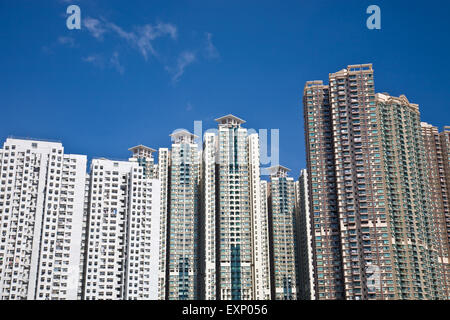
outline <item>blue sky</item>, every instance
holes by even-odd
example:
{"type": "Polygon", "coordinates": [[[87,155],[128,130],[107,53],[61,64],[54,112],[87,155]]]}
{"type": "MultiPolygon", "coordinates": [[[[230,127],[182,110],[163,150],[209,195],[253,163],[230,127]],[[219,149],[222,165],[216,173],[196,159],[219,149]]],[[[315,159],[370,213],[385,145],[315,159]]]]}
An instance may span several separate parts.
{"type": "Polygon", "coordinates": [[[154,148],[169,147],[169,135],[174,129],[183,128],[194,131],[194,120],[202,120],[204,128],[216,127],[215,118],[231,113],[245,119],[248,129],[280,129],[280,163],[292,169],[294,177],[305,165],[304,139],[301,101],[303,88],[306,80],[327,80],[329,73],[340,70],[350,64],[373,63],[375,71],[375,90],[396,95],[405,94],[410,101],[420,105],[423,120],[441,127],[450,124],[448,94],[450,83],[449,35],[450,31],[450,3],[446,1],[382,1],[376,0],[334,1],[232,1],[148,1],[91,0],[69,1],[0,0],[0,103],[1,113],[0,140],[4,141],[9,135],[62,140],[67,152],[85,154],[91,157],[128,158],[128,147],[142,143],[154,148]],[[71,4],[80,5],[83,25],[81,30],[68,30],[66,26],[66,7],[71,4]],[[366,7],[376,3],[381,9],[381,30],[367,30],[366,25],[366,7]]]}

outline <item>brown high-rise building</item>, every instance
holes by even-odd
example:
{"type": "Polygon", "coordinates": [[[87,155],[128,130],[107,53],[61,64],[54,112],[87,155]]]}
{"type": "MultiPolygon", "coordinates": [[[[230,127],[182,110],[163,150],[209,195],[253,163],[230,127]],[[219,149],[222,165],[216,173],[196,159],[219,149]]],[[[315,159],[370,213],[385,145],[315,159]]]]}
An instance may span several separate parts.
{"type": "MultiPolygon", "coordinates": [[[[445,126],[444,131],[440,133],[440,138],[443,150],[444,167],[445,173],[445,179],[447,187],[447,194],[444,198],[445,220],[444,224],[447,231],[447,242],[450,248],[450,211],[449,207],[450,189],[450,126],[445,126]]],[[[450,271],[446,271],[449,276],[450,279],[450,271]]],[[[449,285],[448,283],[447,290],[450,291],[449,285]]]]}
{"type": "Polygon", "coordinates": [[[317,299],[431,299],[442,298],[440,272],[437,266],[437,248],[433,230],[433,220],[430,214],[431,203],[426,173],[426,165],[420,125],[420,118],[418,106],[409,102],[404,95],[398,98],[383,94],[375,94],[372,64],[354,65],[329,75],[329,85],[324,85],[322,81],[306,82],[303,99],[308,172],[309,203],[310,207],[315,283],[315,294],[317,299]]]}
{"type": "Polygon", "coordinates": [[[439,133],[438,128],[422,121],[421,125],[428,167],[428,176],[431,194],[432,206],[436,238],[438,245],[438,259],[442,272],[442,287],[447,299],[449,299],[450,281],[449,249],[450,237],[450,209],[449,205],[450,179],[450,127],[445,127],[443,132],[439,133]]]}

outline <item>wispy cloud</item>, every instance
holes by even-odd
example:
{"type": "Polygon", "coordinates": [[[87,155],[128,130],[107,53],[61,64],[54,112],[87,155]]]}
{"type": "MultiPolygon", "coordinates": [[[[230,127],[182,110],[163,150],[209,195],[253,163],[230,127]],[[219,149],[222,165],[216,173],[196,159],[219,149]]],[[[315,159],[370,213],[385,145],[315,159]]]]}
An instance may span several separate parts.
{"type": "Polygon", "coordinates": [[[177,39],[177,28],[174,24],[160,22],[155,25],[148,24],[141,26],[134,27],[134,31],[128,31],[114,23],[103,20],[105,19],[100,20],[88,17],[84,19],[83,23],[86,28],[91,34],[94,37],[99,40],[102,40],[104,34],[110,32],[116,35],[120,38],[126,41],[133,47],[137,49],[147,61],[149,55],[157,56],[157,53],[151,41],[161,37],[168,36],[173,39],[177,39]]]}
{"type": "Polygon", "coordinates": [[[177,64],[175,68],[173,69],[166,67],[167,71],[172,74],[172,82],[174,83],[178,82],[182,75],[184,74],[186,67],[193,63],[196,59],[196,56],[194,52],[190,51],[183,51],[179,56],[177,60],[177,64]]]}
{"type": "Polygon", "coordinates": [[[151,42],[155,37],[151,32],[151,26],[139,27],[139,32],[128,32],[123,29],[115,24],[109,23],[110,29],[114,31],[119,37],[125,40],[132,46],[138,50],[147,61],[149,54],[156,56],[156,52],[151,42]]]}
{"type": "Polygon", "coordinates": [[[89,63],[96,67],[100,69],[110,68],[114,69],[121,74],[124,74],[125,70],[124,66],[121,63],[119,57],[119,53],[115,50],[112,55],[108,60],[108,58],[101,54],[92,54],[82,58],[82,61],[89,63]]]}
{"type": "Polygon", "coordinates": [[[220,57],[219,53],[217,49],[214,45],[212,41],[212,36],[214,36],[210,33],[208,31],[206,34],[206,42],[205,49],[206,57],[209,59],[213,59],[218,58],[220,57]]]}
{"type": "MultiPolygon", "coordinates": [[[[146,62],[153,57],[157,58],[157,61],[162,64],[170,76],[172,83],[177,83],[185,73],[186,69],[200,58],[208,60],[219,58],[220,54],[213,43],[213,33],[205,32],[202,44],[198,44],[193,50],[185,50],[175,57],[168,56],[164,56],[163,52],[159,52],[157,45],[157,40],[164,38],[175,41],[178,37],[178,27],[172,23],[162,22],[134,26],[127,29],[102,17],[98,18],[89,17],[85,17],[82,22],[84,30],[91,36],[97,40],[103,42],[106,38],[110,41],[122,41],[139,54],[146,62]]],[[[120,54],[122,45],[115,43],[116,48],[112,54],[104,53],[102,55],[94,54],[82,57],[82,61],[101,68],[113,68],[122,75],[126,71],[122,62],[123,58],[120,54]]],[[[77,46],[74,39],[70,37],[58,37],[59,44],[71,47],[77,46]]]]}
{"type": "Polygon", "coordinates": [[[175,26],[171,24],[165,23],[159,23],[155,26],[153,26],[148,24],[138,28],[137,33],[133,33],[134,37],[132,43],[138,47],[142,55],[147,59],[149,51],[152,55],[156,56],[157,54],[153,47],[151,42],[156,39],[160,37],[169,36],[173,39],[176,39],[177,35],[177,30],[175,26]]]}
{"type": "Polygon", "coordinates": [[[193,107],[191,103],[189,101],[186,106],[186,111],[188,111],[188,112],[193,110],[193,107]]]}
{"type": "Polygon", "coordinates": [[[63,46],[71,48],[79,47],[76,43],[74,38],[69,36],[60,36],[53,43],[41,47],[42,52],[47,55],[51,55],[55,53],[54,49],[59,46],[63,46]]]}
{"type": "Polygon", "coordinates": [[[81,59],[85,62],[90,63],[97,67],[102,68],[104,68],[104,64],[105,65],[103,56],[98,54],[93,54],[86,57],[84,57],[81,59]]]}
{"type": "Polygon", "coordinates": [[[58,43],[64,45],[71,47],[75,47],[75,42],[74,38],[71,37],[61,36],[59,37],[58,38],[58,43]]]}
{"type": "Polygon", "coordinates": [[[89,17],[87,17],[83,19],[83,25],[92,35],[94,37],[98,39],[103,39],[103,34],[107,32],[103,22],[97,19],[89,17]]]}
{"type": "Polygon", "coordinates": [[[118,52],[114,52],[110,60],[111,65],[121,74],[123,74],[125,70],[123,66],[121,64],[119,60],[119,56],[118,52]]]}

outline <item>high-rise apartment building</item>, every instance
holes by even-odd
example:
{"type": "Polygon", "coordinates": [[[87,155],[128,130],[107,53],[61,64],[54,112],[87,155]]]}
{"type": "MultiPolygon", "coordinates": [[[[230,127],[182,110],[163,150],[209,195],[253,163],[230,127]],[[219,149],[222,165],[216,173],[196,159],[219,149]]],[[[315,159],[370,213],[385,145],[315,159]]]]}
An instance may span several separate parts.
{"type": "Polygon", "coordinates": [[[157,150],[141,145],[128,149],[133,153],[132,157],[138,160],[139,165],[143,167],[143,171],[144,177],[155,179],[159,179],[160,183],[160,218],[159,249],[158,287],[158,299],[163,300],[167,298],[166,294],[167,294],[166,286],[167,282],[167,261],[168,250],[167,250],[169,206],[169,192],[171,156],[170,152],[168,148],[159,148],[158,157],[158,164],[155,164],[153,154],[157,150]]]}
{"type": "Polygon", "coordinates": [[[144,173],[145,167],[140,164],[136,158],[132,158],[127,161],[118,161],[103,159],[94,159],[91,164],[90,183],[88,202],[88,213],[85,250],[84,299],[92,300],[107,299],[113,300],[118,299],[158,299],[159,246],[160,222],[160,185],[159,180],[150,178],[144,173]]]}
{"type": "Polygon", "coordinates": [[[157,151],[144,145],[139,145],[129,149],[132,153],[132,157],[136,159],[140,166],[143,167],[143,174],[144,178],[149,178],[154,179],[158,178],[158,166],[154,162],[153,153],[157,151]]]}
{"type": "Polygon", "coordinates": [[[219,300],[245,300],[253,298],[252,235],[251,197],[248,140],[247,130],[241,127],[244,121],[231,115],[216,119],[219,123],[218,144],[218,162],[217,207],[218,223],[216,227],[218,231],[218,258],[217,269],[218,275],[216,284],[219,288],[219,300]]]}
{"type": "Polygon", "coordinates": [[[304,121],[308,171],[309,175],[308,179],[309,201],[312,229],[313,255],[313,262],[315,273],[314,285],[317,299],[344,299],[344,294],[340,233],[338,223],[337,196],[335,170],[335,157],[333,145],[333,130],[329,91],[329,87],[321,81],[308,81],[305,86],[303,99],[304,121]]]}
{"type": "Polygon", "coordinates": [[[253,299],[260,300],[269,300],[271,297],[271,286],[269,274],[270,274],[269,243],[269,221],[267,207],[265,209],[262,197],[267,194],[267,190],[262,191],[260,187],[265,185],[261,184],[260,173],[260,151],[259,138],[258,134],[254,133],[248,135],[248,146],[250,185],[250,205],[252,221],[252,249],[253,283],[252,287],[253,291],[253,299]]]}
{"type": "MultiPolygon", "coordinates": [[[[450,132],[450,126],[445,126],[444,131],[440,133],[440,138],[443,150],[444,167],[445,173],[445,177],[447,189],[447,196],[443,195],[444,210],[445,218],[440,222],[444,225],[441,230],[446,230],[447,234],[447,246],[448,254],[450,255],[450,211],[449,207],[450,191],[450,132]]],[[[447,260],[443,259],[443,263],[446,264],[445,275],[445,292],[447,296],[447,299],[450,299],[450,256],[447,255],[447,260]]],[[[445,248],[445,237],[441,240],[443,245],[445,248]]]]}
{"type": "Polygon", "coordinates": [[[203,230],[201,233],[201,266],[203,278],[203,287],[201,290],[203,293],[202,299],[209,300],[213,300],[217,299],[216,269],[217,257],[217,244],[216,238],[218,234],[216,227],[217,223],[216,214],[216,201],[217,197],[216,186],[217,179],[216,168],[217,146],[217,136],[213,133],[205,133],[204,137],[202,158],[203,156],[201,187],[202,200],[200,225],[203,230]]]}
{"type": "Polygon", "coordinates": [[[167,261],[167,240],[168,234],[167,230],[168,226],[169,206],[169,196],[170,170],[170,166],[171,156],[168,148],[159,148],[158,157],[158,163],[157,167],[158,173],[158,178],[160,182],[160,230],[159,237],[160,241],[159,256],[158,285],[158,299],[162,300],[166,299],[167,261]]]}
{"type": "Polygon", "coordinates": [[[299,179],[296,183],[296,206],[298,245],[299,267],[299,300],[315,300],[315,294],[314,283],[315,279],[314,275],[313,258],[312,233],[311,219],[309,206],[308,187],[308,180],[307,169],[302,169],[299,179]]]}
{"type": "Polygon", "coordinates": [[[82,300],[84,293],[85,281],[84,283],[86,268],[85,260],[87,233],[87,224],[89,208],[89,197],[90,179],[90,175],[86,174],[84,193],[84,204],[82,224],[82,231],[80,249],[80,265],[79,282],[78,289],[77,300],[82,300]]]}
{"type": "MultiPolygon", "coordinates": [[[[441,220],[443,227],[439,230],[446,230],[447,236],[447,257],[443,254],[442,262],[444,270],[443,271],[443,277],[444,285],[443,293],[446,295],[447,299],[450,299],[450,236],[450,210],[449,210],[450,188],[450,126],[445,126],[444,131],[440,133],[440,138],[443,149],[443,154],[446,185],[447,187],[447,196],[443,195],[444,210],[445,218],[441,220]]],[[[441,240],[441,245],[444,252],[445,248],[445,236],[441,240]]]]}
{"type": "Polygon", "coordinates": [[[274,167],[268,168],[271,174],[269,186],[268,208],[269,218],[271,267],[271,275],[272,297],[277,300],[298,300],[298,258],[296,217],[295,213],[296,207],[295,184],[294,179],[288,176],[289,169],[279,165],[274,167]]]}
{"type": "Polygon", "coordinates": [[[272,285],[270,277],[271,268],[272,268],[270,256],[270,239],[269,228],[270,224],[269,219],[269,205],[268,201],[269,191],[269,185],[267,181],[260,179],[260,186],[261,212],[258,225],[255,228],[256,239],[255,244],[259,249],[259,254],[254,258],[262,261],[256,266],[262,270],[259,274],[259,278],[257,281],[255,290],[257,291],[256,295],[256,299],[261,300],[270,300],[273,298],[272,291],[272,285]]]}
{"type": "Polygon", "coordinates": [[[418,108],[403,97],[397,98],[381,95],[375,96],[372,64],[347,66],[348,68],[329,75],[329,86],[319,81],[306,82],[303,100],[308,169],[309,177],[308,182],[311,217],[316,299],[431,299],[440,297],[438,285],[439,277],[436,267],[436,254],[425,175],[425,163],[418,108]]]}
{"type": "Polygon", "coordinates": [[[199,195],[200,189],[201,155],[198,145],[194,141],[196,136],[184,130],[170,134],[173,140],[171,153],[170,196],[169,222],[168,261],[168,299],[181,300],[192,300],[199,299],[200,266],[199,257],[199,222],[200,202],[199,195]]]}
{"type": "MultiPolygon", "coordinates": [[[[37,224],[50,232],[26,234],[26,248],[17,252],[28,253],[30,248],[39,248],[38,258],[30,255],[32,272],[28,279],[17,277],[19,270],[8,270],[9,266],[22,261],[19,257],[9,257],[16,251],[2,244],[2,284],[22,293],[3,289],[3,298],[82,299],[271,299],[269,243],[268,183],[260,180],[260,150],[258,134],[250,134],[241,125],[245,121],[230,115],[217,119],[219,126],[218,134],[206,133],[202,151],[194,141],[196,136],[184,130],[172,134],[172,149],[160,148],[158,165],[154,161],[153,154],[155,150],[142,145],[131,148],[132,156],[128,161],[92,159],[90,173],[86,175],[86,156],[64,155],[61,143],[22,141],[18,143],[8,140],[1,152],[2,160],[2,178],[14,177],[19,182],[6,181],[17,186],[29,186],[25,181],[34,180],[29,197],[18,202],[29,220],[30,229],[37,224]],[[9,159],[17,154],[26,159],[23,167],[23,158],[12,158],[14,163],[29,176],[17,175],[7,170],[16,170],[14,165],[9,165],[9,159]],[[33,289],[15,286],[20,281],[34,285],[33,289]],[[20,202],[26,200],[38,208],[31,210],[20,202]],[[34,161],[29,171],[27,161],[34,161]]],[[[12,204],[9,187],[0,194],[1,204],[6,206],[2,212],[10,213],[12,204]]],[[[15,239],[22,235],[22,225],[13,224],[10,229],[18,234],[15,239]]],[[[3,228],[8,228],[9,215],[1,215],[3,228]]],[[[4,243],[9,233],[4,229],[2,233],[4,243]]],[[[20,276],[25,275],[30,266],[26,265],[20,276]]]]}
{"type": "Polygon", "coordinates": [[[438,259],[442,274],[442,285],[443,293],[449,300],[450,288],[450,266],[449,262],[450,226],[449,190],[450,174],[449,168],[450,160],[449,148],[450,146],[449,141],[450,131],[448,127],[445,127],[443,132],[439,133],[438,128],[422,121],[421,126],[424,143],[426,160],[428,167],[428,176],[430,188],[431,200],[436,239],[438,242],[438,259]]]}
{"type": "Polygon", "coordinates": [[[219,296],[221,300],[243,300],[252,298],[252,286],[253,282],[252,265],[252,246],[250,200],[250,184],[247,141],[247,130],[240,127],[244,121],[236,117],[228,116],[216,120],[219,124],[218,147],[218,201],[217,206],[219,222],[217,227],[219,231],[218,242],[219,251],[218,260],[218,274],[217,280],[219,287],[219,296]]]}
{"type": "MultiPolygon", "coordinates": [[[[450,209],[448,208],[449,204],[450,192],[450,177],[450,126],[445,126],[444,131],[440,133],[440,138],[443,150],[444,167],[445,173],[445,177],[447,188],[447,196],[443,195],[444,208],[445,218],[445,222],[443,221],[447,230],[447,240],[450,245],[450,209]]],[[[450,291],[449,287],[446,289],[450,291]]]]}
{"type": "MultiPolygon", "coordinates": [[[[409,102],[405,96],[395,97],[384,94],[376,94],[377,105],[376,112],[379,116],[379,122],[378,128],[380,148],[375,150],[375,157],[380,150],[382,159],[376,163],[381,163],[383,170],[382,175],[376,184],[384,184],[384,196],[378,191],[378,202],[386,207],[380,219],[388,228],[388,236],[391,240],[389,251],[384,253],[385,258],[381,260],[385,264],[380,266],[381,270],[389,270],[388,274],[382,274],[380,281],[380,289],[384,284],[383,277],[387,277],[389,289],[389,277],[391,272],[394,285],[392,290],[396,299],[442,299],[442,282],[441,273],[437,262],[438,254],[438,243],[435,231],[435,227],[428,178],[426,155],[421,132],[420,115],[418,105],[409,102]],[[388,266],[392,262],[392,269],[388,266]],[[389,260],[385,257],[389,254],[389,260]]],[[[381,249],[387,249],[387,238],[377,243],[384,245],[381,249]]],[[[372,142],[372,146],[378,146],[377,142],[372,142]]]]}
{"type": "Polygon", "coordinates": [[[35,140],[7,139],[0,153],[0,300],[27,299],[34,300],[49,299],[53,300],[68,299],[77,299],[80,282],[79,282],[84,200],[84,190],[86,175],[86,156],[65,154],[61,143],[35,140]]]}
{"type": "Polygon", "coordinates": [[[202,253],[205,293],[206,299],[236,300],[255,299],[266,299],[270,297],[269,266],[267,237],[267,216],[262,209],[264,202],[261,198],[261,190],[259,161],[259,139],[257,134],[248,134],[247,129],[240,127],[245,121],[232,115],[228,115],[215,120],[219,123],[218,135],[210,133],[205,134],[203,178],[202,190],[204,199],[202,203],[202,216],[203,248],[202,253]]]}

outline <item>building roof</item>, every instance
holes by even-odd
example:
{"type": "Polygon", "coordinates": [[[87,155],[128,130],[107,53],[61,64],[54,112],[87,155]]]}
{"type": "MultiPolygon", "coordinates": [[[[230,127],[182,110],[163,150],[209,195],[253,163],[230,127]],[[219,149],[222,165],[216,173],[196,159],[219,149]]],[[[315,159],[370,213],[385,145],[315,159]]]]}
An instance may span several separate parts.
{"type": "Polygon", "coordinates": [[[408,106],[411,109],[416,112],[419,112],[419,108],[418,104],[412,103],[408,100],[408,98],[404,95],[403,94],[398,97],[392,96],[387,93],[376,93],[375,96],[376,94],[377,101],[385,103],[396,103],[408,106]]]}
{"type": "Polygon", "coordinates": [[[273,166],[269,168],[268,167],[268,171],[272,174],[270,175],[275,175],[281,173],[286,174],[291,171],[289,168],[279,165],[275,165],[277,166],[273,166]]]}
{"type": "Polygon", "coordinates": [[[220,123],[224,123],[228,122],[225,120],[234,120],[236,123],[241,124],[245,123],[246,121],[235,116],[231,114],[228,114],[228,115],[215,119],[215,121],[220,123]]]}
{"type": "Polygon", "coordinates": [[[171,137],[175,138],[183,136],[186,136],[194,138],[198,138],[198,136],[184,129],[183,129],[176,131],[169,135],[171,137]]]}
{"type": "Polygon", "coordinates": [[[156,150],[149,147],[145,146],[141,144],[142,145],[138,145],[128,149],[128,150],[133,152],[134,151],[141,149],[145,150],[146,151],[152,152],[156,152],[156,150]]]}

